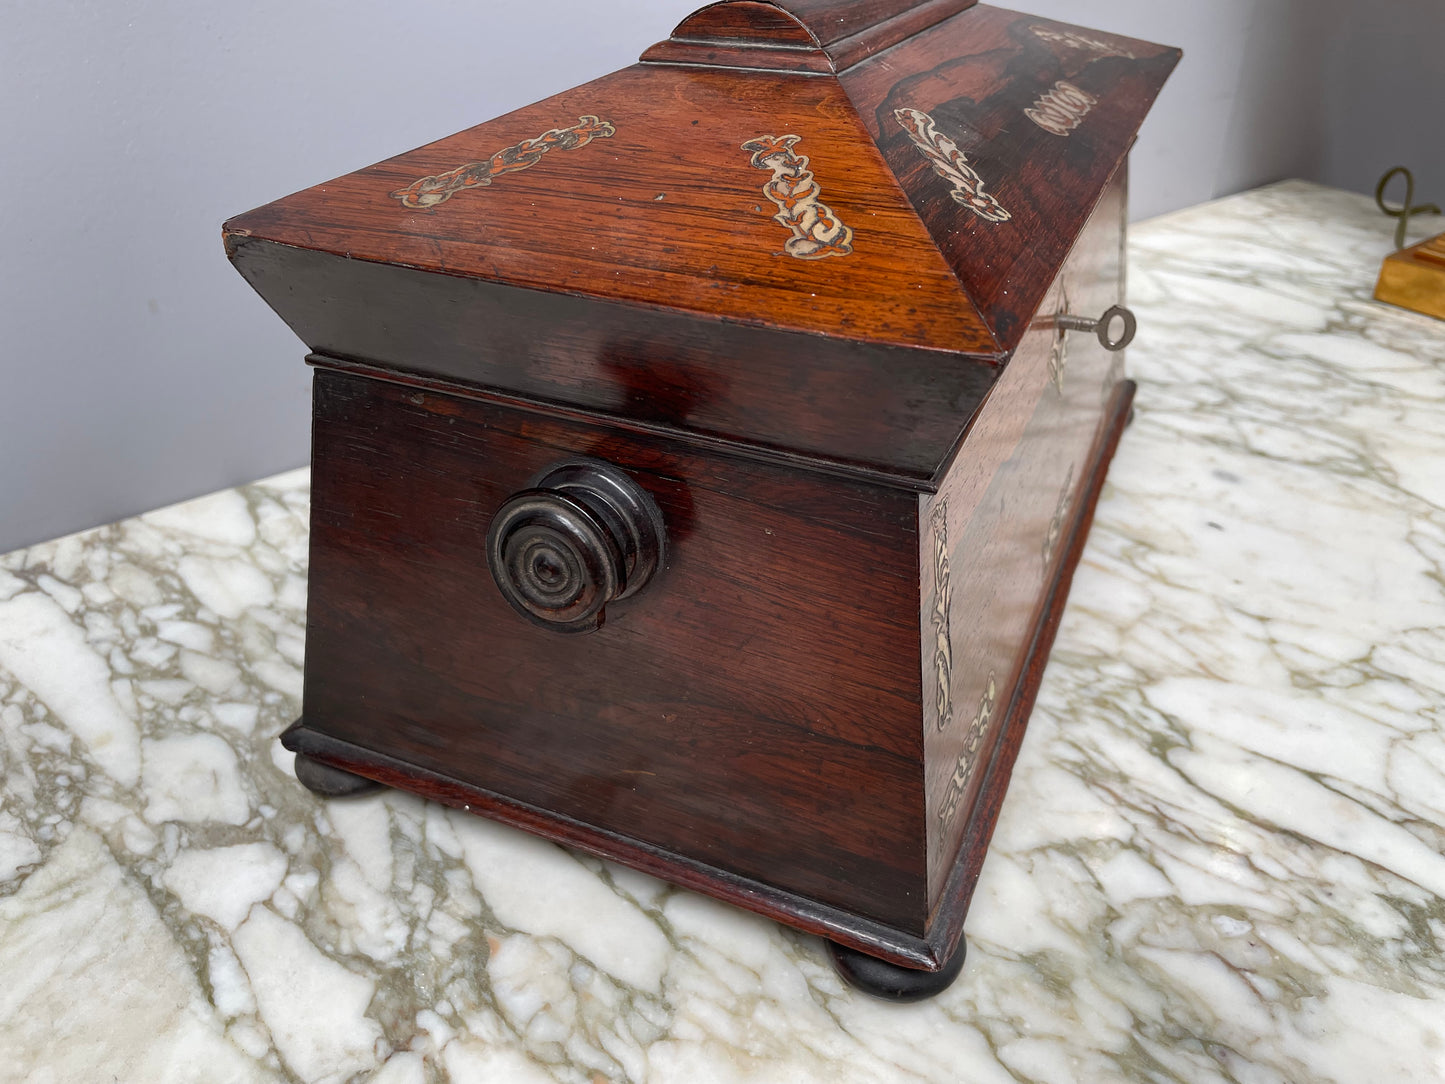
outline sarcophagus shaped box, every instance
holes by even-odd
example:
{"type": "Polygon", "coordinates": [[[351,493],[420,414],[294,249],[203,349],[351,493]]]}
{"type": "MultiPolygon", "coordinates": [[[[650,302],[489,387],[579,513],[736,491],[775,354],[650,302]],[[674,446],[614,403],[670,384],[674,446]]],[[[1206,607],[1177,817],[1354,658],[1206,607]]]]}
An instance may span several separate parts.
{"type": "Polygon", "coordinates": [[[1126,151],[1178,51],[958,0],[740,0],[705,7],[628,69],[238,217],[224,227],[234,265],[309,346],[315,368],[310,595],[303,717],[283,738],[308,786],[336,794],[375,780],[458,805],[731,901],[827,938],[844,975],[873,992],[912,997],[942,988],[962,961],[962,922],[1106,467],[1131,405],[1118,348],[1133,332],[1121,300],[1126,151]]]}

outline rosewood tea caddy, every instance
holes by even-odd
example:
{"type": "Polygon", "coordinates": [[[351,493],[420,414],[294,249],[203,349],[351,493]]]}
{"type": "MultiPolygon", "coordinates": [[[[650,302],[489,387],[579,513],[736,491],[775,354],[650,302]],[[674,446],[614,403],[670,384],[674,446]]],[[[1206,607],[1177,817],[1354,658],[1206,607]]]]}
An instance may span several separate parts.
{"type": "Polygon", "coordinates": [[[1108,463],[1131,408],[1119,351],[1134,329],[1122,302],[1126,152],[1178,51],[959,0],[731,0],[700,9],[633,67],[238,217],[223,228],[234,266],[306,343],[315,367],[310,588],[302,718],[282,736],[307,787],[338,796],[380,782],[476,812],[718,897],[826,938],[839,972],[866,991],[902,1000],[938,992],[959,972],[966,912],[1108,463]]]}

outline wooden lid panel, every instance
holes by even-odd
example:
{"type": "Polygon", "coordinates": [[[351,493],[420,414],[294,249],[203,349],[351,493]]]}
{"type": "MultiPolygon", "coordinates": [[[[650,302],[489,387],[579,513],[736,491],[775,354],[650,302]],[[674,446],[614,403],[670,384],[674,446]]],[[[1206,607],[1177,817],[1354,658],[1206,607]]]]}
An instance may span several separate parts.
{"type": "Polygon", "coordinates": [[[995,355],[994,340],[890,172],[836,80],[762,72],[640,65],[248,213],[226,224],[227,232],[345,256],[529,287],[690,311],[703,316],[865,341],[995,355]]]}
{"type": "Polygon", "coordinates": [[[981,5],[934,26],[877,58],[856,65],[839,77],[901,186],[1005,350],[1013,349],[1113,172],[1124,157],[1148,109],[1180,55],[1177,50],[981,5]]]}

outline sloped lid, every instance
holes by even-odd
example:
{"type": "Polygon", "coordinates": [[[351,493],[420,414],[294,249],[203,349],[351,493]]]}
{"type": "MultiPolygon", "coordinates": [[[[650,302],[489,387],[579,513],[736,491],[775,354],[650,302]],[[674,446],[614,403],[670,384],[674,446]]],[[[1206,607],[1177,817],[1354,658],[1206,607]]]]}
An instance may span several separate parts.
{"type": "Polygon", "coordinates": [[[225,225],[228,249],[243,274],[315,351],[390,368],[420,370],[432,345],[420,323],[476,310],[478,291],[501,285],[567,301],[573,324],[529,327],[521,350],[489,363],[499,324],[458,321],[447,347],[456,360],[433,370],[445,377],[920,479],[934,477],[1031,318],[1178,56],[1178,51],[957,0],[728,0],[700,10],[632,67],[240,216],[225,225]],[[579,355],[588,304],[652,311],[672,322],[666,344],[642,337],[632,352],[674,386],[681,366],[707,370],[730,388],[664,415],[631,391],[584,389],[605,367],[579,355]],[[338,319],[333,301],[349,290],[392,303],[367,266],[420,273],[406,284],[413,320],[338,319]],[[826,435],[805,436],[806,426],[757,423],[760,402],[777,417],[824,416],[859,401],[879,418],[867,445],[841,411],[826,435]],[[692,334],[683,355],[677,321],[717,328],[692,334]],[[709,341],[734,352],[724,361],[701,358],[709,341]],[[795,393],[778,376],[779,365],[799,366],[795,393]],[[903,364],[898,351],[924,353],[903,364]]]}
{"type": "Polygon", "coordinates": [[[645,62],[450,137],[273,203],[227,223],[227,232],[364,259],[882,343],[989,354],[1010,350],[1178,56],[1177,51],[957,0],[730,0],[690,16],[645,62]],[[792,70],[758,71],[760,53],[792,63],[792,70]],[[841,73],[801,74],[834,65],[834,56],[853,61],[841,73]],[[839,244],[798,243],[799,230],[839,244]]]}
{"type": "Polygon", "coordinates": [[[282,199],[227,223],[225,231],[331,253],[545,290],[588,295],[827,335],[990,354],[997,346],[873,144],[836,79],[677,66],[636,65],[408,153],[282,199]],[[839,222],[830,247],[793,244],[795,232],[777,221],[783,204],[839,222]],[[795,183],[780,195],[767,195],[773,157],[795,183]],[[805,205],[799,184],[811,169],[817,196],[805,205]]]}

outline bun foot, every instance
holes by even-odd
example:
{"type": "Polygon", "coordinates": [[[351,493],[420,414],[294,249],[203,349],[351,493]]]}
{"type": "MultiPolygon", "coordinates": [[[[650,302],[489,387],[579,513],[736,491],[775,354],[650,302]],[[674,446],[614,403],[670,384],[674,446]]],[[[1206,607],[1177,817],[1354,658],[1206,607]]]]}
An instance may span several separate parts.
{"type": "Polygon", "coordinates": [[[848,984],[865,993],[884,1000],[901,1003],[920,1001],[936,996],[951,985],[961,972],[966,954],[966,944],[961,938],[958,947],[953,955],[940,970],[932,972],[901,967],[832,942],[826,942],[831,961],[836,971],[848,984]]]}
{"type": "Polygon", "coordinates": [[[357,795],[383,788],[384,784],[322,763],[304,754],[297,753],[294,770],[297,780],[310,791],[322,797],[333,798],[357,795]]]}

